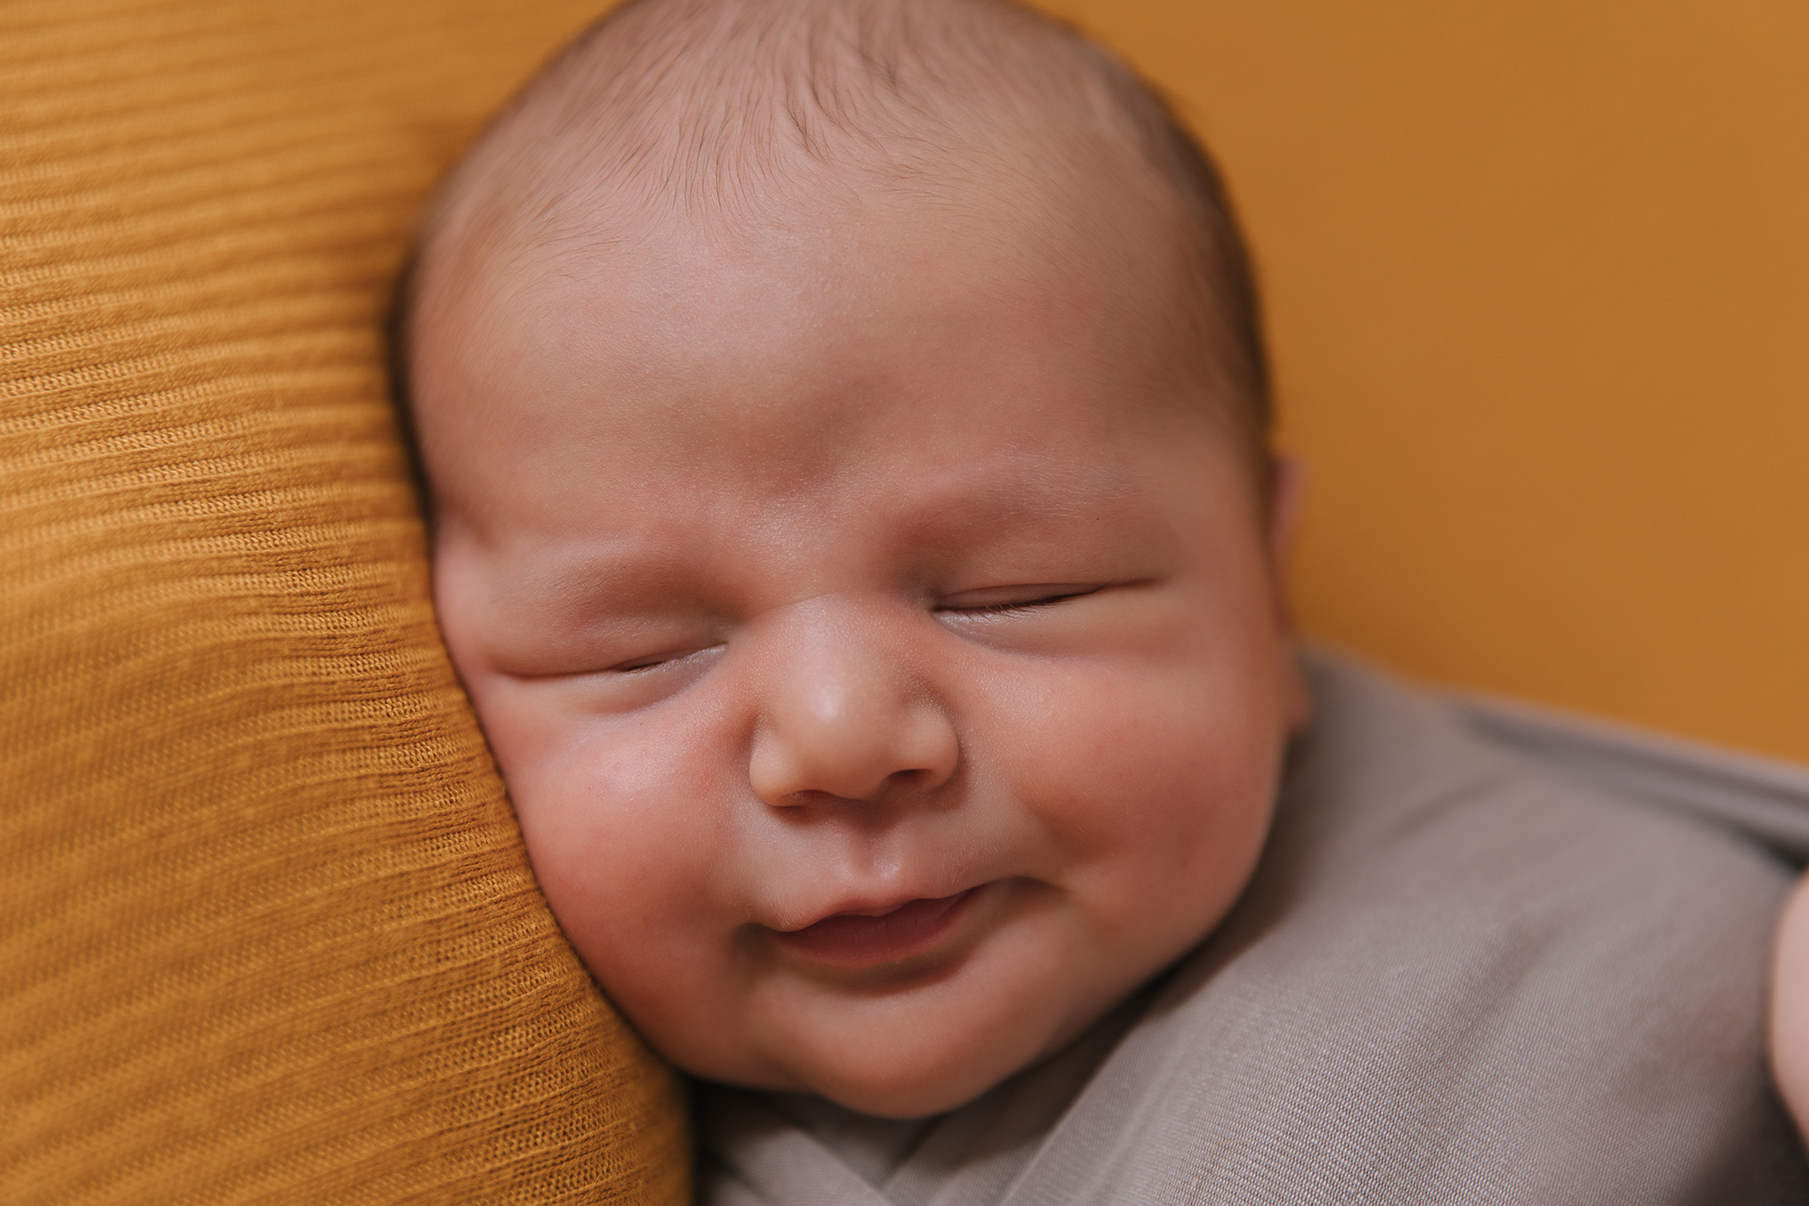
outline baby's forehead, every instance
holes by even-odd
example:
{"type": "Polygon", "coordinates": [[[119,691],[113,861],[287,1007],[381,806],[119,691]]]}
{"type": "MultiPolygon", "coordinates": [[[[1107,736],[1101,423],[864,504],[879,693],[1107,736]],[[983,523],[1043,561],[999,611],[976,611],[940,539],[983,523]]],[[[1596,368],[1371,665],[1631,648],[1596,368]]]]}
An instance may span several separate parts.
{"type": "MultiPolygon", "coordinates": [[[[1176,389],[1197,387],[1199,374],[1190,371],[1190,298],[1161,239],[1146,236],[1150,223],[1117,222],[1107,201],[1085,220],[1038,216],[1024,193],[969,203],[957,219],[894,197],[799,207],[777,221],[728,235],[679,222],[639,229],[632,247],[549,240],[443,289],[438,321],[419,335],[417,407],[430,437],[451,409],[481,412],[487,431],[561,410],[569,430],[608,440],[658,429],[669,444],[704,447],[735,437],[782,466],[857,429],[885,442],[901,418],[878,404],[882,392],[932,405],[953,392],[977,407],[1006,406],[1034,370],[1061,370],[1062,378],[1040,383],[1049,415],[1084,392],[1107,390],[1129,401],[1165,374],[1176,389]]],[[[925,444],[923,457],[947,452],[925,444]]]]}
{"type": "Polygon", "coordinates": [[[770,171],[761,182],[701,200],[642,173],[623,174],[598,158],[570,157],[546,168],[545,199],[524,192],[492,199],[492,209],[436,230],[425,256],[462,287],[503,288],[519,299],[552,292],[579,273],[655,274],[694,267],[703,261],[806,272],[835,261],[859,263],[876,280],[957,255],[997,265],[1015,256],[1018,276],[1050,276],[1066,293],[1101,287],[1081,270],[1116,264],[1161,262],[1167,270],[1148,274],[1147,287],[1172,287],[1197,255],[1189,218],[1169,185],[1121,143],[1087,140],[1059,146],[1012,145],[1007,142],[943,146],[905,166],[897,155],[849,156],[822,162],[788,151],[776,153],[801,160],[770,171]]]}
{"type": "MultiPolygon", "coordinates": [[[[1048,500],[1056,466],[1108,466],[1125,431],[1162,414],[1222,410],[1202,401],[1201,374],[1188,370],[1188,300],[1162,241],[1128,235],[1152,224],[1113,222],[1109,203],[1098,206],[1091,231],[1031,218],[1025,193],[968,202],[957,218],[896,197],[820,200],[749,232],[700,231],[682,220],[642,226],[631,245],[551,240],[494,268],[501,279],[467,281],[447,293],[479,307],[479,316],[423,332],[416,371],[418,423],[436,495],[488,507],[528,479],[564,488],[537,493],[544,515],[587,506],[657,529],[673,518],[673,494],[700,480],[737,483],[738,499],[779,500],[808,486],[826,509],[879,505],[902,517],[917,492],[940,481],[948,487],[923,506],[980,513],[998,509],[1000,492],[1048,500]],[[986,442],[1028,457],[975,459],[986,442]]],[[[1067,497],[1105,497],[1090,486],[1067,497]]]]}
{"type": "Polygon", "coordinates": [[[1173,355],[1154,338],[1172,298],[1131,299],[1136,280],[1089,288],[1027,269],[1041,260],[999,238],[951,253],[940,224],[881,223],[871,238],[835,235],[805,255],[718,253],[680,231],[668,233],[676,248],[655,267],[545,273],[533,306],[498,307],[478,333],[436,331],[424,343],[440,353],[419,365],[423,448],[442,511],[466,513],[493,543],[523,542],[584,516],[619,539],[710,552],[710,558],[785,558],[808,546],[814,559],[913,556],[978,545],[991,532],[1031,536],[1086,510],[1091,525],[1121,530],[1152,450],[1218,421],[1194,377],[1164,369],[1173,355]]]}

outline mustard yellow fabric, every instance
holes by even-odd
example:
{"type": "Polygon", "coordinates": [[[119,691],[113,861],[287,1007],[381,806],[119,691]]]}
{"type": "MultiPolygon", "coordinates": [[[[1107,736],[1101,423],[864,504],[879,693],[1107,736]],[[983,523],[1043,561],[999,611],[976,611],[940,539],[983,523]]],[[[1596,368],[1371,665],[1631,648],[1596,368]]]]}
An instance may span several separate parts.
{"type": "Polygon", "coordinates": [[[609,1009],[561,938],[525,863],[503,789],[434,629],[421,524],[386,394],[380,321],[413,207],[487,111],[594,9],[556,0],[526,6],[469,0],[10,0],[0,7],[0,1199],[10,1203],[683,1202],[688,1196],[688,1142],[677,1083],[609,1009]]]}

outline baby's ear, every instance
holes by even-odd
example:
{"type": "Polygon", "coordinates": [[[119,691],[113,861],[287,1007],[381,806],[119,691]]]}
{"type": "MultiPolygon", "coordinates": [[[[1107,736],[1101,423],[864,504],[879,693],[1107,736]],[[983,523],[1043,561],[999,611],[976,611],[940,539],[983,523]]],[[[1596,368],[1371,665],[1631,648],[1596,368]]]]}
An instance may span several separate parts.
{"type": "MultiPolygon", "coordinates": [[[[1275,605],[1285,635],[1292,639],[1294,628],[1288,582],[1288,564],[1291,558],[1304,487],[1305,471],[1302,462],[1292,457],[1277,455],[1272,459],[1270,468],[1268,510],[1268,548],[1275,605]]],[[[1293,653],[1293,642],[1289,638],[1283,655],[1288,663],[1283,667],[1286,717],[1289,733],[1298,733],[1310,722],[1313,709],[1311,693],[1293,653]]]]}
{"type": "Polygon", "coordinates": [[[1286,610],[1286,573],[1295,541],[1306,476],[1304,464],[1295,457],[1277,454],[1271,458],[1268,490],[1268,550],[1280,600],[1286,610]]]}
{"type": "Polygon", "coordinates": [[[1770,1027],[1771,1066],[1779,1092],[1802,1134],[1809,1139],[1809,875],[1800,880],[1784,912],[1775,941],[1770,1027]]]}

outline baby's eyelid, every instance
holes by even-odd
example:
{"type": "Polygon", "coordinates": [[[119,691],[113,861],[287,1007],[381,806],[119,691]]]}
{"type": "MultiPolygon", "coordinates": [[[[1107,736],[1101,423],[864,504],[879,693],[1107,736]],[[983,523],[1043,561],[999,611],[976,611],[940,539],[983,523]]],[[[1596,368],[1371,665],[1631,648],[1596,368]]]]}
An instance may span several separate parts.
{"type": "Polygon", "coordinates": [[[1041,606],[1095,593],[1104,588],[1102,583],[1036,583],[987,588],[961,592],[939,599],[936,605],[936,610],[956,612],[984,612],[1041,606]]]}
{"type": "Polygon", "coordinates": [[[643,655],[610,665],[605,670],[609,673],[631,673],[666,666],[720,650],[723,646],[720,642],[713,645],[678,649],[643,655]]]}

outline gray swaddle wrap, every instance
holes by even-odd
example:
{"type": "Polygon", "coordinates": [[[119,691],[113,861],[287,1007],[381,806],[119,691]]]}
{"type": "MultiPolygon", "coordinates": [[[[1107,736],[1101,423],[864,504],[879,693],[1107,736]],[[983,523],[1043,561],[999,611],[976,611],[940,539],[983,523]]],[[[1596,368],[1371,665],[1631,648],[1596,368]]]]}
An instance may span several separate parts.
{"type": "Polygon", "coordinates": [[[819,1101],[699,1086],[703,1200],[715,1206],[956,1206],[1081,1204],[1809,1202],[1809,1170],[1766,1081],[1762,1053],[1769,941],[1794,860],[1809,850],[1809,774],[1524,711],[1418,693],[1341,658],[1311,655],[1316,721],[1294,748],[1274,830],[1257,875],[1228,921],[1176,968],[1065,1051],[947,1116],[912,1123],[869,1119],[819,1101]]]}

